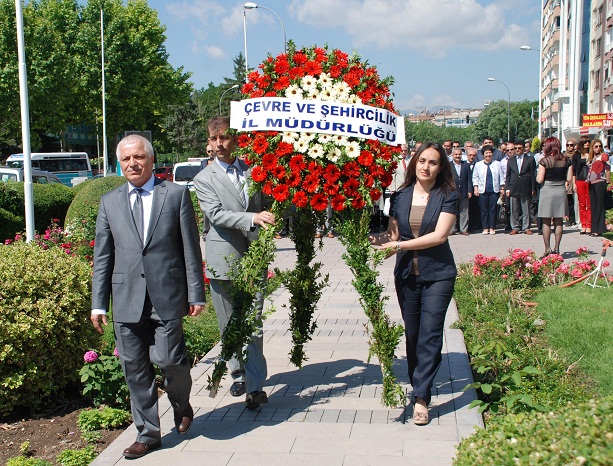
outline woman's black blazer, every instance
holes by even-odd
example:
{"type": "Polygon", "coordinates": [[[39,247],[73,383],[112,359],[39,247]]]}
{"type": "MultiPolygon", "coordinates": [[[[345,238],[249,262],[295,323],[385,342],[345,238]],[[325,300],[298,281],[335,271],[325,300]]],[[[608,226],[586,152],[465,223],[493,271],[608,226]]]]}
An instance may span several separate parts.
{"type": "MultiPolygon", "coordinates": [[[[457,272],[453,255],[447,240],[443,244],[422,250],[417,250],[417,257],[420,276],[427,281],[433,281],[449,279],[455,277],[457,272]]],[[[419,237],[434,231],[441,212],[451,213],[457,216],[457,206],[458,196],[455,191],[451,191],[446,194],[439,188],[432,188],[419,231],[419,237]]],[[[397,219],[400,236],[401,240],[408,240],[416,238],[409,224],[409,219],[414,189],[414,184],[393,194],[390,200],[390,216],[397,219]]],[[[402,279],[407,279],[413,267],[414,250],[406,250],[398,253],[396,257],[396,263],[394,271],[395,276],[402,279]]]]}

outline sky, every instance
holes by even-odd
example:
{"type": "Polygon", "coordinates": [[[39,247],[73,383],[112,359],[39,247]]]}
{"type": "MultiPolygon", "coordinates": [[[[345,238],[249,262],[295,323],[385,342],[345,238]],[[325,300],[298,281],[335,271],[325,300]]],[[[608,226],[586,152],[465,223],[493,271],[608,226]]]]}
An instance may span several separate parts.
{"type": "MultiPolygon", "coordinates": [[[[276,56],[283,51],[283,30],[276,13],[284,24],[287,38],[300,46],[325,45],[350,53],[354,51],[377,68],[381,77],[392,76],[396,83],[391,87],[397,111],[432,109],[449,106],[461,109],[482,108],[486,102],[503,99],[514,101],[538,99],[538,81],[539,51],[521,51],[519,46],[528,45],[538,50],[539,39],[540,0],[373,0],[266,0],[257,4],[262,8],[246,10],[247,52],[249,68],[255,68],[270,54],[276,56]],[[501,82],[488,82],[489,76],[501,82]]],[[[191,79],[196,89],[207,87],[210,81],[216,85],[233,74],[233,58],[245,51],[243,1],[225,0],[149,0],[148,4],[157,10],[161,21],[167,28],[166,46],[170,63],[192,73],[191,79]]]]}

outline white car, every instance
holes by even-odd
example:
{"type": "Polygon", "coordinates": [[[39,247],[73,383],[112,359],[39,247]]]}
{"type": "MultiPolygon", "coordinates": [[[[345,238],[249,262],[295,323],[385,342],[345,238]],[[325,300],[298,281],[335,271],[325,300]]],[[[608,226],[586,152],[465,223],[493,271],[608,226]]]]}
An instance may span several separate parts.
{"type": "MultiPolygon", "coordinates": [[[[11,181],[16,182],[24,182],[24,168],[16,168],[5,166],[0,166],[0,182],[7,182],[11,181]]],[[[32,169],[32,182],[36,183],[45,184],[56,183],[61,185],[61,182],[57,176],[53,173],[36,169],[32,169]]]]}
{"type": "Polygon", "coordinates": [[[207,165],[207,161],[190,161],[186,162],[181,162],[174,165],[173,170],[173,179],[174,183],[181,185],[186,185],[189,189],[193,189],[193,180],[198,173],[207,165]]]}

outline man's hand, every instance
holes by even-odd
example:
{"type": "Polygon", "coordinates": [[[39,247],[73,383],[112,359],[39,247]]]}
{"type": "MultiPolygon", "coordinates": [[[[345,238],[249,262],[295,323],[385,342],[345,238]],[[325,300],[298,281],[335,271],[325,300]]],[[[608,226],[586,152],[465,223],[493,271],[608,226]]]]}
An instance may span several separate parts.
{"type": "Polygon", "coordinates": [[[188,315],[191,317],[195,317],[201,314],[203,311],[205,307],[204,305],[190,305],[188,315]]]}
{"type": "Polygon", "coordinates": [[[106,315],[102,314],[92,314],[90,318],[93,324],[95,329],[101,334],[103,334],[104,330],[101,324],[105,325],[104,326],[108,325],[106,315]]]}
{"type": "Polygon", "coordinates": [[[275,215],[267,211],[261,211],[263,212],[256,213],[253,219],[253,223],[266,229],[268,228],[268,224],[275,225],[275,215]]]}
{"type": "Polygon", "coordinates": [[[506,190],[506,196],[509,197],[510,197],[510,190],[506,190]]]}

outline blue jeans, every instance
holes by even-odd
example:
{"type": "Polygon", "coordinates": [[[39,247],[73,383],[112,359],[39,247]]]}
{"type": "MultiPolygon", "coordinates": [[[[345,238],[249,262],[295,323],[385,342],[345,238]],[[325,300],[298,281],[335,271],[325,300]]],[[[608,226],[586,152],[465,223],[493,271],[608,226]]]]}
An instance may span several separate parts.
{"type": "Polygon", "coordinates": [[[495,229],[496,225],[496,208],[499,194],[495,192],[485,192],[479,194],[479,202],[481,211],[481,215],[482,225],[483,229],[495,229]]]}
{"type": "Polygon", "coordinates": [[[443,331],[446,312],[454,291],[455,277],[450,279],[437,281],[424,281],[420,276],[410,275],[408,279],[395,278],[396,291],[405,327],[406,347],[409,379],[413,388],[413,401],[419,397],[429,404],[431,397],[431,388],[442,359],[441,353],[443,344],[443,331]]]}

